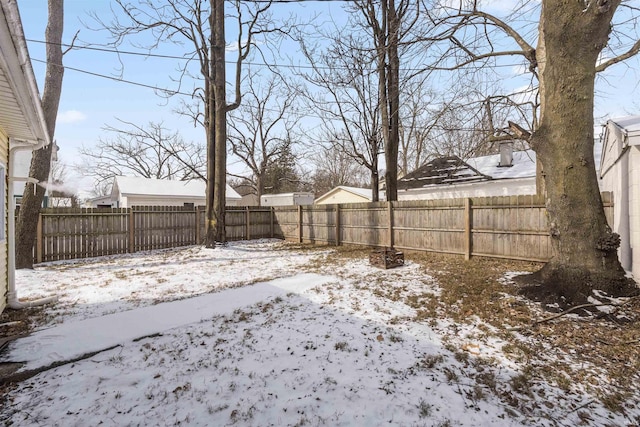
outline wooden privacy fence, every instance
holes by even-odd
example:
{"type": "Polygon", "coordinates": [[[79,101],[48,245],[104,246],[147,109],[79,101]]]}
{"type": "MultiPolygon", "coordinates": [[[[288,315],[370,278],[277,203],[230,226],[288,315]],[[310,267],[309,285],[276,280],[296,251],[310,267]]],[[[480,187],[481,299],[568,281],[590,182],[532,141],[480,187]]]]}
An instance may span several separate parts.
{"type": "MultiPolygon", "coordinates": [[[[144,206],[129,208],[49,208],[41,210],[37,227],[34,259],[36,263],[50,261],[101,256],[198,244],[203,242],[205,223],[205,216],[203,207],[196,208],[144,206]]],[[[270,237],[274,235],[272,208],[238,208],[228,207],[226,213],[226,235],[228,240],[237,240],[270,237]]]]}
{"type": "MultiPolygon", "coordinates": [[[[228,207],[226,213],[226,236],[228,241],[259,238],[276,237],[294,241],[341,245],[346,244],[459,254],[468,259],[472,256],[481,256],[534,261],[547,261],[551,256],[551,241],[544,200],[537,196],[513,196],[484,198],[367,203],[357,204],[238,208],[228,207]]],[[[91,257],[199,244],[203,242],[205,223],[204,209],[177,207],[135,207],[128,209],[89,209],[51,208],[42,210],[38,224],[34,261],[39,262],[91,257]]],[[[605,211],[610,222],[613,215],[613,203],[611,193],[602,193],[605,211]]]]}
{"type": "MultiPolygon", "coordinates": [[[[551,240],[544,199],[537,196],[502,197],[368,203],[364,204],[322,205],[279,208],[274,211],[276,226],[276,235],[301,242],[362,245],[380,247],[394,247],[398,249],[437,252],[463,255],[467,260],[472,256],[482,256],[544,262],[551,258],[551,240]]],[[[603,193],[603,202],[610,224],[613,216],[613,203],[611,193],[603,193]]]]}

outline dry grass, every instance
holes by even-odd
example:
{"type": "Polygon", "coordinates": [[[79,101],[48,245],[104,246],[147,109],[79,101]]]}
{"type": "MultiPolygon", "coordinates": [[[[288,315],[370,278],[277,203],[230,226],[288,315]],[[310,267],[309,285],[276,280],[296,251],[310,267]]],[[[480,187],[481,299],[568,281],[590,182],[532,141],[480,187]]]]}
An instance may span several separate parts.
{"type": "MultiPolygon", "coordinates": [[[[503,280],[507,272],[534,272],[543,265],[535,263],[483,258],[474,258],[468,261],[459,256],[430,253],[405,252],[405,259],[421,265],[425,273],[435,278],[441,289],[440,297],[429,293],[404,293],[401,289],[376,287],[371,290],[379,297],[401,301],[417,310],[415,321],[436,325],[439,319],[448,318],[459,324],[480,322],[480,338],[497,337],[507,342],[502,349],[512,360],[527,365],[527,370],[512,380],[511,388],[520,393],[530,393],[530,386],[537,381],[547,381],[567,391],[581,387],[597,396],[610,411],[619,412],[634,407],[629,398],[640,382],[640,298],[635,298],[619,312],[617,320],[595,314],[590,316],[564,316],[550,322],[534,323],[550,315],[538,304],[527,300],[518,294],[518,287],[513,282],[503,280]],[[521,329],[517,333],[512,331],[513,327],[521,329]]],[[[348,246],[336,248],[327,258],[328,263],[367,258],[372,249],[348,246]]],[[[493,379],[480,375],[475,379],[479,384],[491,385],[493,379]]]]}
{"type": "MultiPolygon", "coordinates": [[[[511,380],[510,386],[513,391],[525,395],[533,392],[532,385],[540,381],[549,382],[568,392],[575,391],[578,385],[596,396],[610,411],[623,412],[634,404],[630,398],[640,383],[640,299],[636,298],[618,314],[624,316],[625,321],[616,321],[595,315],[586,317],[564,316],[549,322],[538,324],[533,323],[549,315],[537,304],[521,297],[515,284],[504,279],[507,272],[533,272],[540,268],[541,264],[483,258],[475,258],[466,262],[462,257],[430,253],[405,252],[405,259],[420,265],[425,274],[434,278],[440,289],[439,296],[431,292],[409,291],[401,286],[391,287],[375,282],[363,284],[379,298],[401,302],[415,309],[415,317],[406,320],[425,323],[434,326],[444,319],[449,319],[456,325],[477,324],[478,339],[499,338],[505,342],[502,351],[512,360],[527,366],[526,370],[511,380]],[[517,333],[509,329],[521,328],[517,333]]],[[[306,265],[308,272],[354,260],[368,259],[371,248],[344,246],[340,247],[302,244],[281,245],[278,250],[317,251],[326,253],[314,262],[306,265]]],[[[469,395],[470,400],[481,400],[487,390],[500,395],[505,399],[514,398],[498,390],[495,378],[489,370],[483,371],[483,367],[492,363],[490,359],[470,358],[456,346],[450,345],[460,363],[476,365],[477,373],[473,379],[481,388],[472,388],[469,395]]],[[[15,311],[6,309],[0,317],[0,323],[19,322],[0,329],[0,338],[29,332],[33,318],[43,315],[41,309],[15,311]]],[[[442,360],[424,360],[420,366],[425,369],[437,366],[442,360]]],[[[335,349],[349,351],[340,341],[335,349]]],[[[458,381],[456,372],[452,371],[450,381],[458,381]]],[[[429,408],[421,404],[419,411],[427,413],[429,408]]],[[[588,422],[588,412],[584,412],[585,422],[588,422]]],[[[251,414],[237,414],[239,419],[251,414]]]]}

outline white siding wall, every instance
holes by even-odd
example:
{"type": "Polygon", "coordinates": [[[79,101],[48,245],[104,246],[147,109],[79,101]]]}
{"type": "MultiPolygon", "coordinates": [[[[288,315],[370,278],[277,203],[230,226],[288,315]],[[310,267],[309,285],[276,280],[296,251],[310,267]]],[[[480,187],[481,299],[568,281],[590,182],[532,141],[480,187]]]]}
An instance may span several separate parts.
{"type": "Polygon", "coordinates": [[[196,206],[201,205],[205,205],[205,197],[192,197],[170,198],[161,197],[141,196],[131,195],[133,196],[121,197],[120,204],[118,207],[127,208],[134,206],[184,206],[184,203],[192,203],[196,206]]]}
{"type": "Polygon", "coordinates": [[[636,280],[640,282],[640,146],[631,146],[629,153],[629,209],[630,241],[632,260],[632,271],[636,280]]]}
{"type": "Polygon", "coordinates": [[[316,203],[319,204],[329,204],[352,203],[365,203],[371,200],[347,191],[340,189],[330,196],[316,203]]]}
{"type": "MultiPolygon", "coordinates": [[[[8,288],[8,246],[8,238],[14,238],[14,236],[8,236],[7,220],[8,206],[8,197],[7,184],[4,185],[5,190],[1,196],[0,204],[1,202],[4,206],[4,218],[2,218],[2,222],[4,229],[4,233],[5,239],[0,242],[0,312],[2,312],[6,305],[8,288]]],[[[8,155],[9,151],[8,144],[8,137],[0,128],[0,161],[6,170],[8,163],[8,155]]]]}
{"type": "MultiPolygon", "coordinates": [[[[640,146],[631,146],[628,151],[605,171],[601,181],[601,191],[613,191],[614,215],[612,229],[621,236],[621,245],[618,253],[620,261],[624,269],[633,273],[637,281],[640,276],[640,166],[636,163],[640,162],[640,146]]],[[[606,157],[610,153],[605,153],[606,157]]]]}
{"type": "Polygon", "coordinates": [[[398,190],[398,200],[421,200],[438,199],[461,198],[502,196],[523,195],[527,195],[536,194],[536,189],[535,176],[530,178],[508,179],[481,182],[469,184],[439,185],[421,189],[407,190],[398,190]]]}

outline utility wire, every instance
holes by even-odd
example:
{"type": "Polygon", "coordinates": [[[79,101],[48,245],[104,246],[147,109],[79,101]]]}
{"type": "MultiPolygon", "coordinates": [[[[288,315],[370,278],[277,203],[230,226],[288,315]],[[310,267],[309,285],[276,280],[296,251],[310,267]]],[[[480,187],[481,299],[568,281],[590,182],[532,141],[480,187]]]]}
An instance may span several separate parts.
{"type": "MultiPolygon", "coordinates": [[[[51,44],[68,48],[75,50],[88,50],[126,55],[165,59],[193,60],[193,57],[150,53],[104,48],[85,46],[70,45],[65,43],[58,43],[48,42],[44,40],[26,39],[27,42],[42,44],[51,44]]],[[[340,66],[301,65],[271,63],[273,64],[256,62],[242,62],[250,66],[261,66],[275,68],[302,69],[339,70],[351,70],[352,68],[340,66]]],[[[500,68],[522,66],[526,66],[528,61],[524,60],[520,63],[506,64],[497,64],[491,65],[491,68],[500,68]]],[[[422,68],[407,68],[401,67],[399,71],[407,71],[412,72],[423,71],[432,69],[437,71],[440,67],[432,67],[426,66],[422,68]]],[[[235,65],[237,61],[225,61],[226,64],[235,65]]],[[[302,0],[305,1],[335,1],[333,0],[302,0]]],[[[351,0],[334,0],[337,1],[353,1],[351,0]]],[[[371,71],[375,71],[375,67],[371,67],[371,71]]],[[[301,0],[291,0],[295,2],[301,0]]]]}
{"type": "MultiPolygon", "coordinates": [[[[108,79],[118,82],[125,83],[133,85],[152,89],[158,91],[163,92],[169,95],[178,95],[192,96],[192,94],[158,87],[142,83],[132,81],[121,78],[97,73],[89,71],[71,67],[66,66],[62,66],[62,68],[90,75],[97,77],[108,79]]],[[[46,61],[32,58],[32,61],[46,64],[46,61]]]]}
{"type": "MultiPolygon", "coordinates": [[[[89,75],[96,77],[108,79],[113,81],[151,89],[155,91],[162,92],[168,95],[180,95],[193,97],[193,94],[179,91],[162,88],[155,86],[124,79],[123,78],[106,75],[89,71],[67,66],[62,66],[62,68],[89,75]]],[[[290,114],[296,115],[300,118],[309,118],[326,119],[326,117],[322,117],[318,115],[302,113],[298,111],[294,112],[290,112],[290,114]]],[[[469,128],[457,128],[449,127],[445,130],[460,131],[470,131],[475,129],[469,128]]],[[[32,58],[32,61],[46,64],[46,61],[32,58]]],[[[277,113],[281,111],[274,109],[266,108],[265,110],[277,113]]],[[[521,90],[520,92],[516,92],[506,95],[507,96],[522,94],[521,90]]]]}

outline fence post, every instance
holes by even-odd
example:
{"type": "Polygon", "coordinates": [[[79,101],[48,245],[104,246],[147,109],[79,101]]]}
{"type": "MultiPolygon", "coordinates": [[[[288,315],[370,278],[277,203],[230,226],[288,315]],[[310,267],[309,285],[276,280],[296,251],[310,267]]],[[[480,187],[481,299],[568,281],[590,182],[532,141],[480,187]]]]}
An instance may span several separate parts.
{"type": "Polygon", "coordinates": [[[195,244],[198,245],[200,244],[200,210],[198,206],[194,206],[195,212],[195,244]]]}
{"type": "Polygon", "coordinates": [[[303,243],[303,218],[302,207],[300,204],[298,207],[298,219],[299,243],[303,243]]]}
{"type": "Polygon", "coordinates": [[[247,206],[245,207],[246,219],[246,240],[250,240],[250,210],[249,206],[247,206]]]}
{"type": "Polygon", "coordinates": [[[275,236],[274,217],[275,215],[274,208],[272,205],[270,208],[270,232],[271,236],[269,237],[274,238],[275,236]]]}
{"type": "Polygon", "coordinates": [[[36,239],[36,262],[41,263],[43,259],[43,219],[41,211],[38,216],[36,239]]]}
{"type": "Polygon", "coordinates": [[[135,229],[134,212],[132,208],[127,208],[127,211],[129,215],[129,237],[128,241],[129,245],[129,253],[134,253],[135,251],[135,229]]]}
{"type": "Polygon", "coordinates": [[[336,211],[335,228],[336,226],[335,235],[335,242],[336,246],[340,246],[340,204],[336,204],[336,211]]]}
{"type": "Polygon", "coordinates": [[[464,212],[465,234],[465,260],[470,260],[472,251],[472,203],[470,198],[466,198],[464,202],[464,212]]]}
{"type": "Polygon", "coordinates": [[[394,244],[394,238],[393,217],[393,202],[389,200],[387,208],[389,220],[388,227],[388,236],[389,248],[393,248],[394,244]]]}

